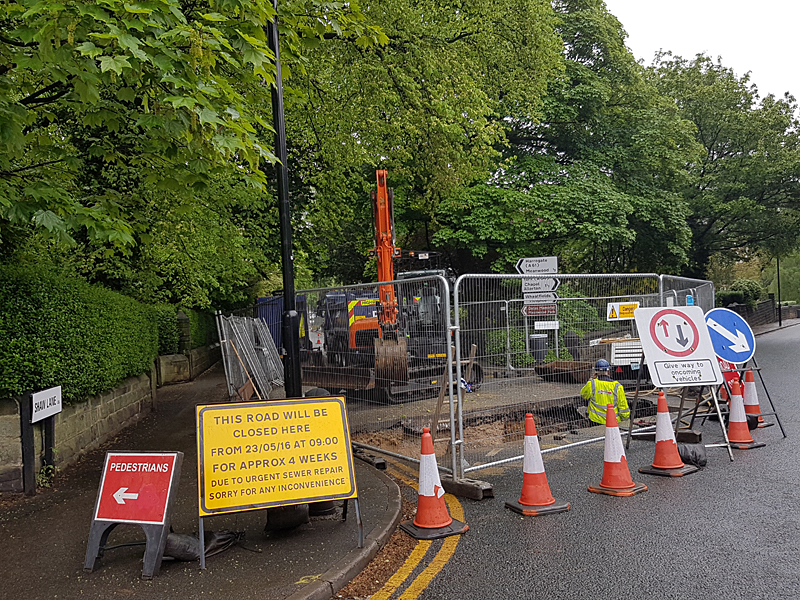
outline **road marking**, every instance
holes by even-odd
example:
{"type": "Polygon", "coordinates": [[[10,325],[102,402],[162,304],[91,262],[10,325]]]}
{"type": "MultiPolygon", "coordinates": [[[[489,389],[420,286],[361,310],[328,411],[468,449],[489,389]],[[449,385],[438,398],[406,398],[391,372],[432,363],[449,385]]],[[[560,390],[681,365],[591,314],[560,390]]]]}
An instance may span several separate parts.
{"type": "MultiPolygon", "coordinates": [[[[422,572],[416,577],[397,600],[416,600],[450,559],[455,551],[461,536],[457,535],[445,538],[441,547],[422,572]]],[[[374,600],[388,600],[394,593],[406,580],[423,559],[431,545],[431,541],[420,541],[406,561],[378,592],[371,597],[374,600]]],[[[409,479],[403,473],[413,476],[419,475],[413,468],[390,459],[386,459],[394,468],[389,471],[408,486],[418,490],[418,483],[409,479]]],[[[452,517],[458,520],[464,520],[463,507],[457,499],[450,494],[445,494],[445,499],[452,517]]]]}

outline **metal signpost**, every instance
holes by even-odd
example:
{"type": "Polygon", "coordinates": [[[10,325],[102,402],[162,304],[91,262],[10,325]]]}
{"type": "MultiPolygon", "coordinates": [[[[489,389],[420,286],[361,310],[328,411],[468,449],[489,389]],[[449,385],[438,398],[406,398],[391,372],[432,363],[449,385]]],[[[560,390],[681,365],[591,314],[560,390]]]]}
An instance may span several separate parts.
{"type": "Polygon", "coordinates": [[[196,409],[198,441],[199,497],[199,522],[201,549],[201,568],[205,569],[205,554],[203,544],[204,518],[222,514],[322,501],[354,499],[359,533],[359,547],[363,547],[363,527],[359,508],[348,424],[344,396],[256,402],[198,405],[196,409]]]}
{"type": "Polygon", "coordinates": [[[34,495],[36,491],[35,454],[34,430],[33,424],[42,421],[44,449],[44,455],[43,466],[54,467],[55,425],[55,415],[62,411],[62,390],[61,385],[38,392],[25,394],[19,398],[20,406],[20,433],[22,449],[23,477],[23,490],[26,495],[34,495]]]}
{"type": "MultiPolygon", "coordinates": [[[[724,380],[705,322],[702,309],[696,306],[663,308],[639,308],[633,311],[644,355],[654,385],[661,388],[682,387],[683,392],[676,422],[676,431],[679,425],[687,388],[699,385],[701,395],[703,386],[710,386],[716,412],[725,440],[725,444],[706,444],[707,447],[725,446],[732,461],[733,455],[721,414],[717,397],[717,388],[724,380]]],[[[637,387],[632,414],[635,414],[639,391],[637,387]]],[[[628,445],[631,441],[632,425],[628,431],[628,445]]]]}
{"type": "Polygon", "coordinates": [[[91,572],[97,558],[102,557],[109,534],[119,525],[124,523],[140,525],[145,532],[146,544],[142,575],[143,579],[150,579],[159,572],[169,531],[173,500],[177,489],[183,456],[182,452],[109,452],[106,458],[89,535],[84,567],[84,571],[91,572]]]}

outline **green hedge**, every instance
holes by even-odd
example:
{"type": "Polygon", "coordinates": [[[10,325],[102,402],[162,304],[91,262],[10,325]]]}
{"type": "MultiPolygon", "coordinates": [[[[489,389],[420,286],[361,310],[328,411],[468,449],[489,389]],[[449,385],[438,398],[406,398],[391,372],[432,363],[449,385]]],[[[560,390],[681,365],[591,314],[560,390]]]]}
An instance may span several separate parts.
{"type": "Polygon", "coordinates": [[[161,304],[153,307],[157,323],[158,333],[158,355],[169,355],[178,353],[179,346],[180,332],[177,319],[177,310],[176,306],[168,304],[161,304]]]}
{"type": "Polygon", "coordinates": [[[183,311],[189,318],[190,323],[191,345],[192,349],[205,346],[211,344],[217,337],[215,318],[213,314],[208,312],[203,312],[191,309],[183,309],[183,311]]]}
{"type": "Polygon", "coordinates": [[[71,277],[63,277],[38,268],[7,267],[0,267],[0,362],[0,397],[10,397],[31,390],[40,390],[61,384],[64,402],[74,402],[112,389],[128,377],[149,372],[158,350],[157,318],[152,308],[125,296],[71,277]]]}
{"type": "Polygon", "coordinates": [[[725,307],[733,303],[740,304],[745,304],[745,297],[744,292],[731,290],[718,290],[716,293],[716,307],[725,307]]]}

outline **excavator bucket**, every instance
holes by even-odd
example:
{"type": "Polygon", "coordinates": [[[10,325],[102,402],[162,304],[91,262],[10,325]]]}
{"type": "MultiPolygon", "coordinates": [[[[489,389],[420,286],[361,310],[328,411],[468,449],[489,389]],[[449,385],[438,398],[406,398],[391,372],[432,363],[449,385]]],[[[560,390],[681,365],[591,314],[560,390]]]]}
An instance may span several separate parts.
{"type": "Polygon", "coordinates": [[[406,340],[402,337],[398,339],[387,339],[375,338],[374,342],[375,348],[375,387],[388,388],[393,384],[403,384],[408,383],[408,361],[406,340]]]}

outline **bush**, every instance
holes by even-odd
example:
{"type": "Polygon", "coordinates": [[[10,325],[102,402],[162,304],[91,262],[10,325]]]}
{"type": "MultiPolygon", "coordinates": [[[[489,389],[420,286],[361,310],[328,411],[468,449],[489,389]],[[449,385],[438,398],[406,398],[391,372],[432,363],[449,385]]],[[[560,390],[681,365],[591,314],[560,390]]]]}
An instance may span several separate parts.
{"type": "Polygon", "coordinates": [[[183,309],[183,311],[189,318],[190,322],[191,344],[192,349],[205,346],[210,344],[216,339],[217,334],[215,318],[212,313],[199,311],[191,309],[183,309]]]}
{"type": "Polygon", "coordinates": [[[760,299],[765,296],[765,289],[759,281],[747,279],[740,279],[733,282],[728,288],[732,291],[738,291],[743,293],[744,299],[744,303],[753,308],[760,299]]]}
{"type": "MultiPolygon", "coordinates": [[[[533,355],[526,353],[525,348],[525,334],[523,329],[511,328],[509,337],[510,345],[511,363],[514,368],[521,368],[531,366],[535,364],[535,359],[533,355]]],[[[507,361],[506,358],[506,339],[507,333],[505,329],[496,329],[487,332],[486,344],[487,352],[491,357],[491,364],[498,366],[505,366],[507,361]]]]}
{"type": "Polygon", "coordinates": [[[161,304],[153,307],[157,324],[158,332],[158,355],[166,355],[178,353],[180,334],[177,318],[177,308],[173,305],[165,304],[161,304]]]}
{"type": "Polygon", "coordinates": [[[718,290],[716,293],[715,303],[717,307],[725,307],[735,303],[738,304],[745,304],[745,297],[743,291],[718,290]]]}
{"type": "Polygon", "coordinates": [[[149,372],[158,350],[158,332],[156,316],[152,308],[120,294],[70,277],[62,277],[46,271],[29,267],[0,267],[0,339],[5,340],[0,346],[0,397],[10,397],[30,391],[61,385],[64,402],[74,402],[112,389],[128,377],[149,372]]]}

